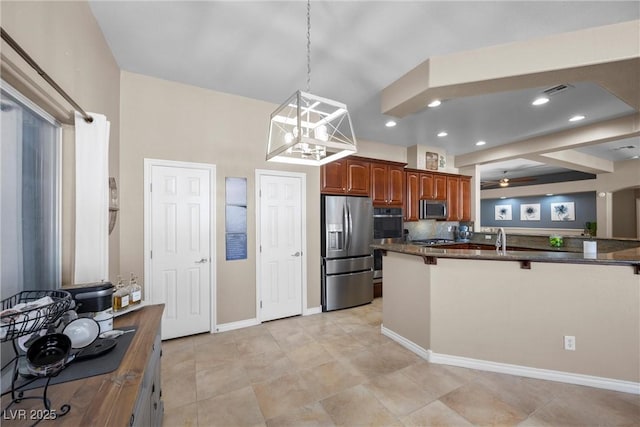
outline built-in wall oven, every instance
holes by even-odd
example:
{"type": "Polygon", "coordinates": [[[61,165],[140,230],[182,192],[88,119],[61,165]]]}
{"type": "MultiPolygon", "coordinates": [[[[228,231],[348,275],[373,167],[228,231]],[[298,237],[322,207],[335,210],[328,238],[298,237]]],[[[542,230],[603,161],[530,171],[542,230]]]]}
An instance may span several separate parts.
{"type": "MultiPolygon", "coordinates": [[[[373,208],[374,243],[382,243],[401,242],[403,239],[403,212],[402,208],[373,208]]],[[[382,282],[382,250],[374,250],[374,284],[382,282]]]]}

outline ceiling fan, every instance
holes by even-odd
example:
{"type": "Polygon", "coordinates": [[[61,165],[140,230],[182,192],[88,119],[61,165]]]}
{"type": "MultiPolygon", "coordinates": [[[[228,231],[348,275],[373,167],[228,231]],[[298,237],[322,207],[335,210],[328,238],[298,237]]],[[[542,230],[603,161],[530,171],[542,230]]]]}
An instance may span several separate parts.
{"type": "Polygon", "coordinates": [[[495,180],[481,181],[481,189],[503,188],[508,187],[512,183],[527,182],[536,181],[535,177],[508,178],[506,175],[508,171],[503,171],[503,177],[499,180],[495,180]]]}

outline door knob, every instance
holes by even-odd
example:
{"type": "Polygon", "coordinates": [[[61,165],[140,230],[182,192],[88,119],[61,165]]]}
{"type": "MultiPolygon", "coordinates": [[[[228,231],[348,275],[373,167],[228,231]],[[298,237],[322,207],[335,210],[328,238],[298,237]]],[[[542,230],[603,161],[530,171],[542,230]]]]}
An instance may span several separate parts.
{"type": "Polygon", "coordinates": [[[292,256],[297,257],[299,257],[301,254],[299,251],[293,254],[292,255],[292,256]]]}
{"type": "Polygon", "coordinates": [[[206,258],[202,258],[201,260],[197,261],[195,261],[195,263],[204,264],[202,263],[207,263],[208,259],[206,258]]]}

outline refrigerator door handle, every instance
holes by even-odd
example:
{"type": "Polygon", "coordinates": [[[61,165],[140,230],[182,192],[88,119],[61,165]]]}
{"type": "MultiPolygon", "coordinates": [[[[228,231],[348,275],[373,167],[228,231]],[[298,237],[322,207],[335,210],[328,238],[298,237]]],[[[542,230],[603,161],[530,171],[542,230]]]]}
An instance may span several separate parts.
{"type": "Polygon", "coordinates": [[[348,251],[350,249],[352,236],[353,230],[353,224],[351,210],[349,205],[347,203],[348,221],[349,244],[347,247],[348,251]]]}
{"type": "Polygon", "coordinates": [[[345,203],[343,206],[343,218],[344,240],[344,249],[348,251],[350,245],[351,235],[351,231],[349,225],[349,218],[350,216],[348,208],[348,204],[345,203]]]}

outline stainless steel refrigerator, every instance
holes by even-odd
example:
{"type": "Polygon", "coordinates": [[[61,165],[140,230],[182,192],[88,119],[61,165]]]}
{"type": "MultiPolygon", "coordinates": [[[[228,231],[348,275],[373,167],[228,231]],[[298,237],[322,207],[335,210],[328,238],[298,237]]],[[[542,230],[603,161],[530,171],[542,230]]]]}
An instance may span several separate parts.
{"type": "Polygon", "coordinates": [[[322,311],[328,311],[356,306],[368,303],[373,300],[373,252],[370,246],[373,239],[373,209],[371,199],[366,197],[340,196],[321,196],[322,250],[322,311]]]}

